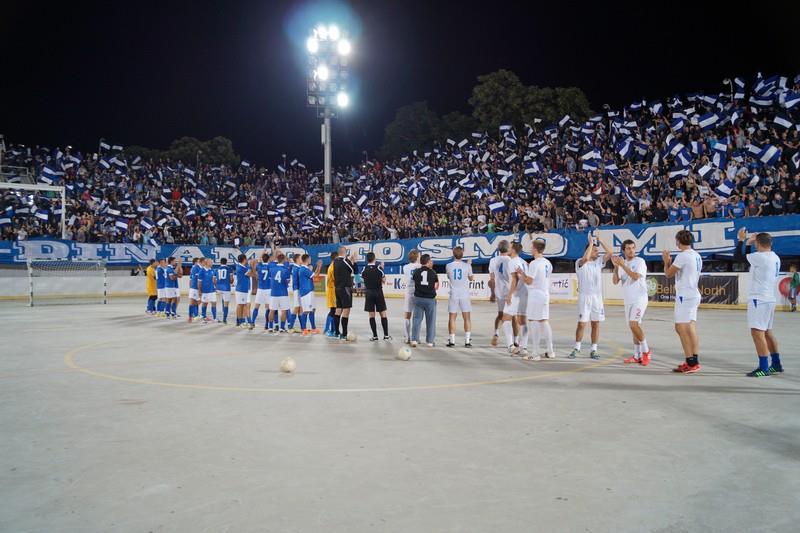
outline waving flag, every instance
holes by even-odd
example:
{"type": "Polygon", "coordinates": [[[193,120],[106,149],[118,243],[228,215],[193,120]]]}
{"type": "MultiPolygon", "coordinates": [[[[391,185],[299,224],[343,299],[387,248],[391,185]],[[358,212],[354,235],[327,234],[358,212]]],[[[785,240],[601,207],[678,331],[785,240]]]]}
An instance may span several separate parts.
{"type": "Polygon", "coordinates": [[[507,209],[507,207],[503,201],[497,201],[489,204],[489,207],[492,213],[496,213],[500,212],[508,210],[507,209]]]}
{"type": "Polygon", "coordinates": [[[735,184],[729,180],[725,179],[715,190],[718,196],[720,196],[724,198],[728,198],[735,189],[735,184]]]}

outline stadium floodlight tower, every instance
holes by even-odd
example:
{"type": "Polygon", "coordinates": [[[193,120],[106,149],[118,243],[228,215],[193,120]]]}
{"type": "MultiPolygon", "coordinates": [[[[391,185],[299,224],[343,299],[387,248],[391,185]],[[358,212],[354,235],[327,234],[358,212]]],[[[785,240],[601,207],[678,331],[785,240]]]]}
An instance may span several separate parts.
{"type": "Polygon", "coordinates": [[[307,105],[316,109],[318,118],[324,119],[321,131],[321,138],[324,149],[324,186],[325,216],[330,215],[332,194],[331,167],[331,118],[335,117],[334,109],[343,109],[349,106],[350,100],[348,91],[349,79],[349,57],[352,51],[352,45],[345,32],[334,24],[328,25],[321,24],[314,28],[306,42],[308,56],[307,105]]]}

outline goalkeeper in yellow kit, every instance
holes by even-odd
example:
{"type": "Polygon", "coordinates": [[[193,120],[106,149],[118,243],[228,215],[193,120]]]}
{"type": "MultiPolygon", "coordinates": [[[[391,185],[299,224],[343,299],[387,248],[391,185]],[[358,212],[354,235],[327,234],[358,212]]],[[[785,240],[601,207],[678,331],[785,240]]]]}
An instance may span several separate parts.
{"type": "Polygon", "coordinates": [[[324,333],[326,336],[331,337],[338,336],[339,333],[335,331],[334,322],[334,318],[336,307],[336,303],[334,269],[333,262],[338,256],[338,252],[332,252],[331,257],[331,262],[327,269],[326,276],[326,286],[325,290],[326,298],[326,306],[328,307],[329,311],[326,321],[324,333]]]}

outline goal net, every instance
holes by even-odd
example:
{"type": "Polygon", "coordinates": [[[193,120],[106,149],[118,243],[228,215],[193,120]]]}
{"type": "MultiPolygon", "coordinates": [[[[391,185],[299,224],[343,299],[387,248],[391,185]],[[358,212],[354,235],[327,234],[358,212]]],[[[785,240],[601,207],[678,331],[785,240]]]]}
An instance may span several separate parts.
{"type": "Polygon", "coordinates": [[[107,304],[107,269],[104,261],[35,260],[29,260],[28,265],[30,292],[29,305],[89,303],[107,304]]]}

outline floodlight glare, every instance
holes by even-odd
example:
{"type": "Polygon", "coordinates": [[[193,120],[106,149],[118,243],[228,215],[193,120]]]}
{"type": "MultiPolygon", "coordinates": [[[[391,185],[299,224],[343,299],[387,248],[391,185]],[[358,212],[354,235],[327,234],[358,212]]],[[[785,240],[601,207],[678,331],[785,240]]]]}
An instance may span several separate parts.
{"type": "Polygon", "coordinates": [[[318,79],[324,81],[328,79],[329,75],[329,71],[327,66],[325,65],[319,65],[316,70],[316,75],[318,79]]]}
{"type": "Polygon", "coordinates": [[[331,41],[335,41],[339,40],[340,36],[340,31],[337,25],[331,25],[328,29],[328,36],[331,41]]]}
{"type": "Polygon", "coordinates": [[[316,30],[317,34],[317,37],[322,40],[326,40],[328,37],[328,29],[327,27],[323,25],[319,25],[316,30]]]}
{"type": "Polygon", "coordinates": [[[349,103],[349,96],[345,93],[340,91],[337,95],[337,105],[342,108],[348,107],[349,103]]]}
{"type": "Polygon", "coordinates": [[[306,43],[307,49],[310,54],[316,54],[319,49],[319,43],[318,41],[315,37],[311,36],[313,37],[309,37],[306,43]]]}
{"type": "Polygon", "coordinates": [[[340,55],[345,56],[350,54],[352,48],[350,43],[347,39],[343,39],[338,42],[337,46],[337,50],[340,55]]]}

